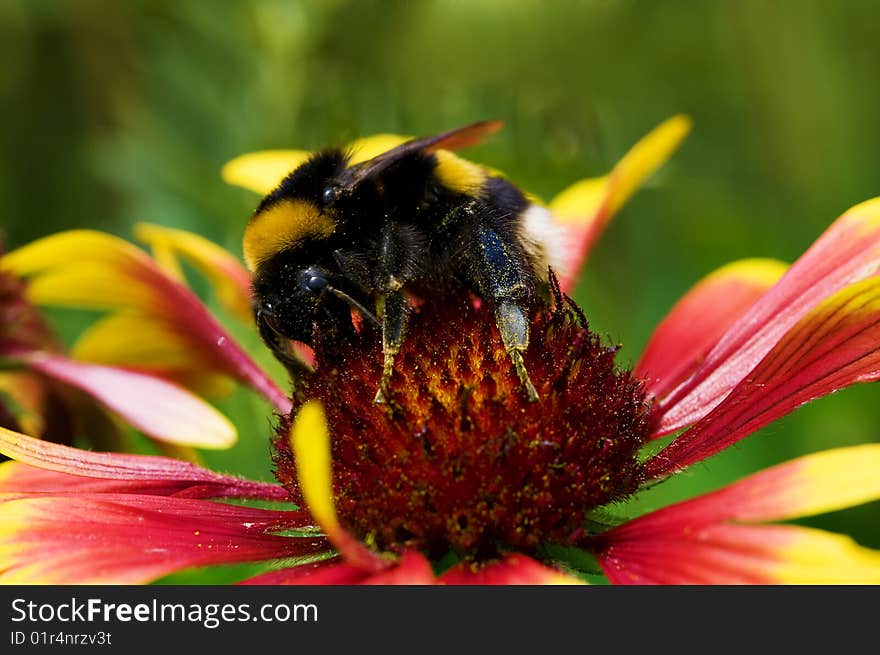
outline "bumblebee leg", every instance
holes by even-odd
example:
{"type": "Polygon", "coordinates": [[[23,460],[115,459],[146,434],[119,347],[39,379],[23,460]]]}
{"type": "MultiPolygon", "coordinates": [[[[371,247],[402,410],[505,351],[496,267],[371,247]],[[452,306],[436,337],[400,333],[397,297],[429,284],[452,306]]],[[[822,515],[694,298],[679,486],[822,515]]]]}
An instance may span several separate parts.
{"type": "Polygon", "coordinates": [[[510,357],[525,392],[530,401],[537,401],[539,396],[528,374],[523,358],[523,354],[528,346],[529,336],[528,323],[522,309],[516,304],[506,300],[500,302],[496,301],[495,311],[496,323],[501,334],[502,341],[507,352],[510,357]]]}
{"type": "Polygon", "coordinates": [[[403,291],[404,284],[412,277],[412,262],[419,247],[414,231],[396,222],[388,222],[383,226],[374,281],[374,287],[379,293],[383,307],[381,308],[383,359],[383,372],[375,399],[376,404],[388,402],[388,389],[393,370],[395,356],[400,352],[404,339],[410,311],[409,303],[403,291]]]}
{"type": "Polygon", "coordinates": [[[409,307],[406,297],[399,288],[385,295],[382,322],[383,370],[378,389],[373,402],[380,404],[385,403],[389,383],[393,372],[394,358],[399,352],[404,339],[409,313],[409,307]]]}
{"type": "Polygon", "coordinates": [[[477,227],[477,237],[480,255],[477,264],[477,282],[482,294],[493,302],[496,322],[504,347],[510,358],[529,401],[538,401],[538,393],[527,372],[523,357],[529,342],[529,326],[524,309],[530,290],[527,275],[531,268],[525,257],[512,246],[505,243],[495,230],[482,225],[477,227]]]}

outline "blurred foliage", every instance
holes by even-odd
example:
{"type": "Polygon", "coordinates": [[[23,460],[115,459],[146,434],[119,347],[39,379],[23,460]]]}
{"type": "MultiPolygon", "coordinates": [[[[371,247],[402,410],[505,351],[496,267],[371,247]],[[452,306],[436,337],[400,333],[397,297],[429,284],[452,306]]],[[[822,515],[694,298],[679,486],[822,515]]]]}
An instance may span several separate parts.
{"type": "MultiPolygon", "coordinates": [[[[557,2],[492,0],[187,2],[172,0],[4,0],[0,5],[0,94],[4,129],[0,133],[0,198],[3,230],[11,247],[66,227],[102,228],[129,238],[131,225],[140,219],[193,230],[239,253],[242,228],[257,200],[244,191],[223,186],[217,172],[236,153],[268,147],[317,147],[380,131],[423,135],[486,118],[504,118],[507,129],[468,155],[502,169],[525,188],[547,198],[573,180],[605,172],[634,141],[663,119],[680,111],[692,115],[696,128],[680,153],[619,216],[593,257],[576,293],[597,329],[624,344],[624,363],[634,361],[658,319],[695,280],[730,259],[766,255],[792,261],[847,207],[880,193],[880,84],[880,26],[872,0],[698,1],[605,0],[557,2]]],[[[816,402],[640,499],[642,509],[685,497],[802,453],[876,439],[880,432],[878,388],[864,386],[816,402]]],[[[232,452],[206,457],[221,468],[269,477],[266,407],[238,394],[224,407],[243,428],[241,442],[232,452]]],[[[810,524],[851,531],[861,542],[880,547],[878,503],[812,520],[810,524]]]]}

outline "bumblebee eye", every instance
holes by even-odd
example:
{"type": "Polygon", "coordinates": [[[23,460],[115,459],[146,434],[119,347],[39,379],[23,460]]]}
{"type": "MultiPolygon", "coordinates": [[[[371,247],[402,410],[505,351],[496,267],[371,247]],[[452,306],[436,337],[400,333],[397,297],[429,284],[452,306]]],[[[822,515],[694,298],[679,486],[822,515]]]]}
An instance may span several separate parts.
{"type": "Polygon", "coordinates": [[[301,272],[300,279],[300,286],[304,289],[316,295],[325,289],[328,285],[328,281],[322,272],[312,267],[301,272]]]}
{"type": "Polygon", "coordinates": [[[337,193],[335,188],[329,186],[324,189],[322,196],[323,203],[325,206],[333,202],[336,198],[337,193]]]}

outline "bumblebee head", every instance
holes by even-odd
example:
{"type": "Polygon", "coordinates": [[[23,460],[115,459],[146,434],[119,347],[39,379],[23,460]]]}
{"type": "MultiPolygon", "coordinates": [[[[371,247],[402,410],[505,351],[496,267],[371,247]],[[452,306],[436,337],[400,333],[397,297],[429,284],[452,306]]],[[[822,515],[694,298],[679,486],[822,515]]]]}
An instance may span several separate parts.
{"type": "Polygon", "coordinates": [[[333,181],[346,166],[347,158],[341,150],[332,150],[316,154],[286,177],[274,191],[264,198],[252,216],[245,230],[243,242],[243,251],[246,264],[253,273],[254,309],[256,320],[262,331],[269,329],[276,335],[310,344],[315,324],[350,320],[345,305],[326,293],[330,279],[335,277],[327,246],[337,227],[336,212],[330,203],[333,181]]]}
{"type": "Polygon", "coordinates": [[[334,181],[346,167],[347,157],[341,150],[331,150],[316,154],[283,179],[277,188],[263,199],[248,222],[243,239],[243,253],[246,264],[252,272],[258,274],[265,264],[284,252],[299,248],[309,241],[329,238],[336,230],[335,212],[331,204],[333,197],[334,181]]]}
{"type": "Polygon", "coordinates": [[[294,253],[286,257],[276,257],[267,264],[254,279],[254,310],[256,321],[262,332],[269,330],[276,335],[311,345],[316,327],[324,330],[346,328],[350,323],[350,313],[347,305],[331,293],[330,279],[334,276],[330,271],[318,265],[307,265],[304,260],[295,263],[294,253]]]}

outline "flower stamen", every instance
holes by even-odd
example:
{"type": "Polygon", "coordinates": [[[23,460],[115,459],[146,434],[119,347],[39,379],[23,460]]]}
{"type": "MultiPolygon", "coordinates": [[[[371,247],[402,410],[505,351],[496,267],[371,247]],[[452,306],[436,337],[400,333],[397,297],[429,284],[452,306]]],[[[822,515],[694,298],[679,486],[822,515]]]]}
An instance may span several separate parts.
{"type": "MultiPolygon", "coordinates": [[[[545,543],[566,544],[582,532],[585,512],[635,492],[644,476],[636,454],[648,438],[647,405],[640,382],[614,365],[617,348],[607,346],[587,328],[582,312],[556,290],[555,309],[536,311],[532,318],[532,343],[523,358],[541,400],[530,403],[510,362],[489,308],[464,297],[421,305],[411,318],[409,337],[397,357],[387,405],[374,406],[371,393],[382,375],[381,337],[368,325],[349,343],[316,342],[317,373],[304,390],[304,396],[321,402],[326,410],[331,437],[334,500],[341,524],[375,550],[401,553],[415,549],[437,559],[450,551],[467,560],[482,561],[512,549],[535,555],[545,543]]],[[[298,498],[306,492],[291,465],[294,459],[286,438],[289,422],[284,421],[275,444],[276,476],[298,498]]]]}

